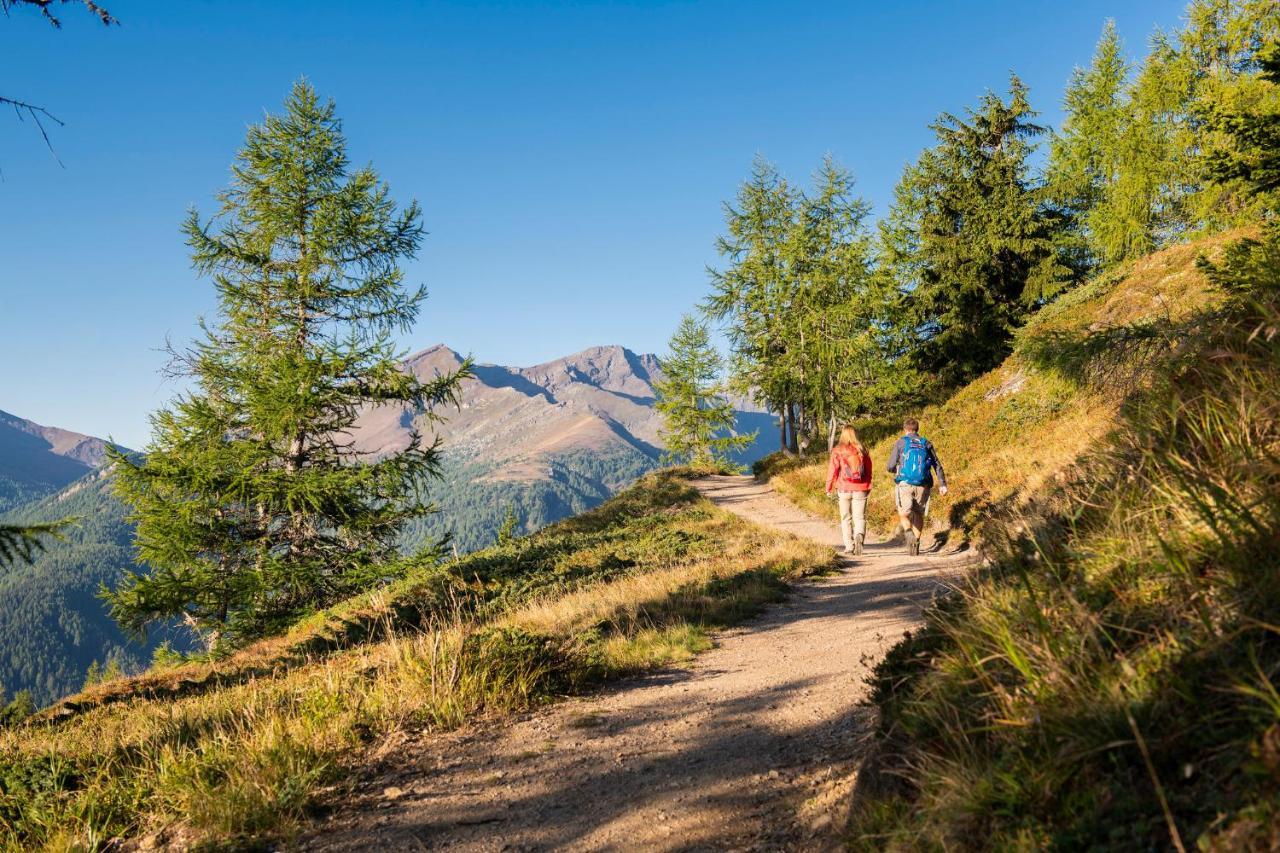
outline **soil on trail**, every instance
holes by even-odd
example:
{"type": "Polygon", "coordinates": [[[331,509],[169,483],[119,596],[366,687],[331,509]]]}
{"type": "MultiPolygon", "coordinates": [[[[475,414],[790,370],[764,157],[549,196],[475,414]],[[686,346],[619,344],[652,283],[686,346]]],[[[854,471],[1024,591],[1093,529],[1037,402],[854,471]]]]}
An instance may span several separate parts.
{"type": "MultiPolygon", "coordinates": [[[[390,745],[359,787],[359,792],[300,844],[309,850],[452,849],[480,851],[566,849],[592,850],[819,849],[838,847],[843,814],[870,731],[872,711],[861,705],[869,666],[919,618],[920,609],[966,558],[962,555],[908,557],[901,546],[871,542],[862,558],[845,560],[840,574],[795,585],[792,595],[751,622],[716,636],[716,645],[687,668],[662,670],[507,721],[390,745]]],[[[753,521],[839,547],[839,533],[832,524],[814,519],[752,478],[720,476],[694,482],[716,504],[753,521]]]]}

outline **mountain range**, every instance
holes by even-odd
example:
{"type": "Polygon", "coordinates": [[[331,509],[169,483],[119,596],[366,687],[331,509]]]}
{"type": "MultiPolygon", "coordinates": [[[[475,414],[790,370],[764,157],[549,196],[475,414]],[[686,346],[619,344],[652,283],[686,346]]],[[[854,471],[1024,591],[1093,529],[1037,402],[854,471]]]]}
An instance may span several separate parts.
{"type": "Polygon", "coordinates": [[[105,460],[108,443],[101,439],[59,428],[44,426],[0,410],[0,512],[52,493],[101,467],[105,460]]]}
{"type": "MultiPolygon", "coordinates": [[[[653,382],[660,376],[659,359],[617,346],[600,346],[526,369],[479,363],[463,386],[459,409],[440,409],[445,420],[436,424],[409,407],[385,406],[363,412],[352,434],[359,450],[375,455],[404,448],[414,430],[443,440],[443,477],[426,485],[438,512],[415,523],[406,532],[401,546],[409,552],[447,536],[458,553],[490,545],[506,514],[513,512],[523,533],[595,506],[659,464],[662,446],[653,382]]],[[[95,594],[101,584],[112,585],[133,562],[126,508],[111,494],[109,473],[104,470],[107,441],[0,413],[0,520],[31,523],[75,515],[81,519],[62,542],[55,542],[30,566],[0,567],[0,685],[8,690],[31,689],[38,703],[47,703],[79,687],[89,664],[113,660],[126,670],[142,668],[161,640],[183,649],[192,639],[180,630],[161,630],[143,642],[123,636],[95,594]]],[[[457,369],[465,359],[447,346],[436,345],[407,358],[405,367],[424,379],[457,369]]],[[[738,416],[738,430],[772,436],[770,416],[744,405],[738,416]]],[[[734,460],[746,465],[765,453],[759,442],[734,460]]]]}

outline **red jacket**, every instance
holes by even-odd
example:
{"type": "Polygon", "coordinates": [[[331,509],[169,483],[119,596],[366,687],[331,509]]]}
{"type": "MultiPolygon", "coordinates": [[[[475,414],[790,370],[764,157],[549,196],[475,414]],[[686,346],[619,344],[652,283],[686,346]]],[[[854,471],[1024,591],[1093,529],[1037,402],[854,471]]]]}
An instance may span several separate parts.
{"type": "Polygon", "coordinates": [[[855,447],[848,445],[837,445],[831,452],[827,480],[826,491],[853,492],[863,492],[871,490],[872,462],[869,454],[862,453],[855,447]]]}

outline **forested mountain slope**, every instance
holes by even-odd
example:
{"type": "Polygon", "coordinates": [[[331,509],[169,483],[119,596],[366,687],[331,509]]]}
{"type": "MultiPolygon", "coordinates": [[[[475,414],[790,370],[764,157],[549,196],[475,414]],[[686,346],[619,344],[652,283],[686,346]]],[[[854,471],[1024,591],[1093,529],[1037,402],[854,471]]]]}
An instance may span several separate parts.
{"type": "Polygon", "coordinates": [[[114,665],[127,672],[137,671],[149,663],[155,646],[166,641],[181,651],[191,647],[192,637],[180,629],[153,631],[146,641],[125,635],[110,617],[103,602],[96,596],[101,585],[113,586],[133,564],[133,527],[125,519],[125,508],[111,493],[111,477],[95,471],[54,495],[11,511],[3,520],[22,524],[53,521],[71,516],[79,520],[65,531],[63,541],[51,541],[31,565],[17,564],[0,568],[0,682],[10,694],[29,689],[38,705],[46,704],[84,684],[87,669],[95,662],[102,666],[114,665]]]}

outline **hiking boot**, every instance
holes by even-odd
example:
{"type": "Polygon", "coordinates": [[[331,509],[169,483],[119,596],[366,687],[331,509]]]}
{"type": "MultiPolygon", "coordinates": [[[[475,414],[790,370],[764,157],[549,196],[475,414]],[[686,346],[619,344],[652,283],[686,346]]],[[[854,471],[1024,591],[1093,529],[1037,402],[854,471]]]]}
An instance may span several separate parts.
{"type": "Polygon", "coordinates": [[[912,531],[907,534],[908,546],[908,552],[910,556],[918,556],[920,549],[920,541],[918,536],[912,531]]]}
{"type": "Polygon", "coordinates": [[[858,534],[855,538],[852,552],[854,556],[861,556],[863,552],[864,536],[863,534],[858,534]]]}

